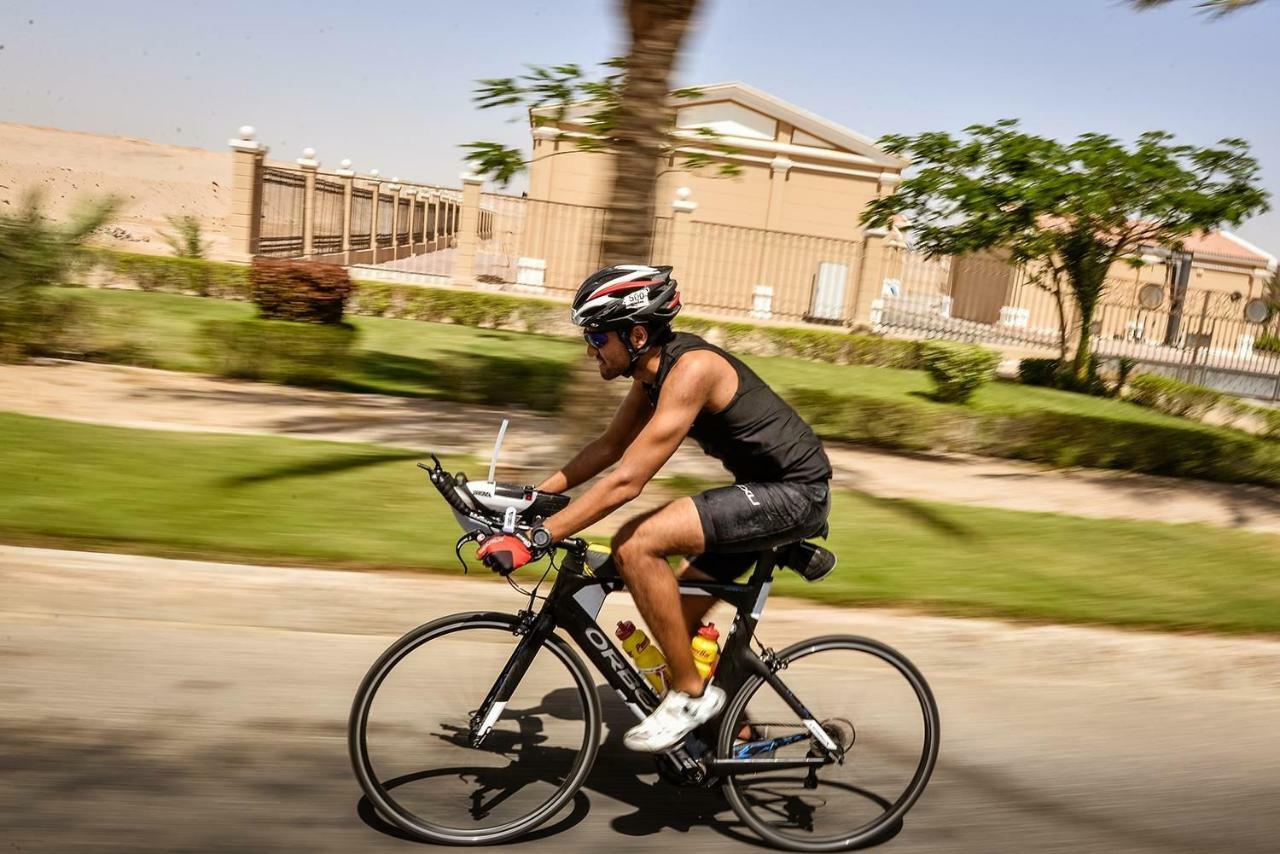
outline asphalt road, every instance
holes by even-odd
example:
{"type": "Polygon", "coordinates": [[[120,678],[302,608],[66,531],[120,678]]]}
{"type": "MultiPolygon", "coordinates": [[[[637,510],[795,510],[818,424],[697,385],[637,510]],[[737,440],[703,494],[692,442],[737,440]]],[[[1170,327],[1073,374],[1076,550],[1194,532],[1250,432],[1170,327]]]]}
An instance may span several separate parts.
{"type": "MultiPolygon", "coordinates": [[[[344,735],[351,694],[370,663],[394,636],[423,621],[454,611],[519,605],[507,587],[486,580],[249,567],[0,547],[0,852],[413,851],[428,847],[401,837],[363,804],[348,764],[344,735]]],[[[1275,852],[1280,841],[1280,643],[1271,640],[1182,637],[1082,628],[1040,627],[828,608],[774,599],[766,610],[761,631],[773,645],[832,630],[874,635],[906,652],[930,679],[942,709],[943,749],[933,782],[887,850],[910,852],[1275,852]]],[[[627,717],[606,709],[612,727],[588,784],[572,806],[517,850],[632,851],[675,846],[700,852],[746,850],[755,844],[715,791],[676,790],[658,781],[647,761],[620,748],[617,729],[627,717]]],[[[604,617],[632,614],[625,597],[614,597],[604,617]]]]}

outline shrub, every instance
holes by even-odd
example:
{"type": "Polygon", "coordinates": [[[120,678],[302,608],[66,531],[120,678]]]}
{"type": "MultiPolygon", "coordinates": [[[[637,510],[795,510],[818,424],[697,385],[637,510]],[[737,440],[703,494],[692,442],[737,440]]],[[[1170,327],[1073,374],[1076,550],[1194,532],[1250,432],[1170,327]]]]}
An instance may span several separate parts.
{"type": "Polygon", "coordinates": [[[949,342],[930,341],[920,344],[921,362],[935,385],[935,398],[940,401],[962,403],[968,400],[979,387],[993,379],[1001,358],[999,353],[976,346],[949,342]]]}
{"type": "Polygon", "coordinates": [[[1218,391],[1172,378],[1154,374],[1145,374],[1134,378],[1129,384],[1129,400],[1139,405],[1146,406],[1171,415],[1197,419],[1206,414],[1225,399],[1225,395],[1218,391]]]}
{"type": "Polygon", "coordinates": [[[117,203],[111,198],[84,206],[67,223],[51,223],[44,214],[42,197],[37,193],[25,195],[13,213],[0,213],[0,360],[19,360],[34,352],[54,335],[62,334],[72,319],[53,295],[52,288],[64,284],[75,269],[85,241],[113,215],[117,203]]]}
{"type": "MultiPolygon", "coordinates": [[[[822,437],[908,451],[950,451],[1021,459],[1057,466],[1086,466],[1230,482],[1247,482],[1280,485],[1280,445],[1239,432],[1200,425],[1153,424],[1085,414],[1048,411],[1007,413],[978,411],[917,401],[879,399],[804,388],[787,390],[784,396],[822,437]]],[[[1280,430],[1280,410],[1268,410],[1273,416],[1280,430]]]]}
{"type": "Polygon", "coordinates": [[[893,449],[914,451],[947,450],[953,443],[956,435],[964,435],[963,416],[942,412],[926,403],[912,400],[888,400],[858,395],[837,394],[817,389],[789,389],[784,394],[785,398],[820,436],[893,449]]]}
{"type": "Polygon", "coordinates": [[[191,215],[185,215],[180,217],[174,216],[165,217],[174,231],[162,233],[161,236],[178,258],[203,259],[209,245],[202,237],[202,228],[199,218],[191,215]]]}
{"type": "Polygon", "coordinates": [[[254,258],[250,270],[253,302],[258,306],[260,318],[322,324],[336,324],[342,321],[346,302],[352,291],[351,281],[345,269],[337,265],[261,258],[254,258]]]}
{"type": "Polygon", "coordinates": [[[1255,351],[1266,352],[1280,354],[1280,335],[1273,333],[1262,333],[1255,338],[1253,347],[1255,351]]]}
{"type": "Polygon", "coordinates": [[[244,301],[250,298],[249,268],[243,265],[195,259],[160,256],[149,256],[104,249],[92,249],[86,256],[88,271],[102,270],[112,286],[131,286],[142,290],[244,301]]]}
{"type": "Polygon", "coordinates": [[[1042,387],[1057,387],[1057,378],[1062,366],[1060,360],[1048,358],[1026,358],[1019,361],[1018,372],[1018,379],[1023,384],[1042,387]]]}
{"type": "Polygon", "coordinates": [[[356,336],[355,328],[346,324],[315,324],[263,319],[207,321],[201,328],[201,354],[208,362],[212,371],[222,376],[287,383],[321,383],[333,380],[344,367],[356,336]]]}

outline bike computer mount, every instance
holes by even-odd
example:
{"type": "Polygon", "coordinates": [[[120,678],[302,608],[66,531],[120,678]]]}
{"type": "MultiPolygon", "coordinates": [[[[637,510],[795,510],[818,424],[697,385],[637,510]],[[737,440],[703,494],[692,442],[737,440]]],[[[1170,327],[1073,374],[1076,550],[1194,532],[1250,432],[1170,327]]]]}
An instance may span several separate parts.
{"type": "Polygon", "coordinates": [[[570,500],[569,495],[539,491],[532,486],[496,481],[497,465],[509,420],[503,419],[491,458],[487,481],[471,481],[461,472],[456,475],[449,475],[435,455],[431,455],[435,467],[419,463],[419,467],[427,471],[433,484],[446,500],[462,528],[468,533],[490,535],[515,526],[530,528],[567,506],[570,500]]]}

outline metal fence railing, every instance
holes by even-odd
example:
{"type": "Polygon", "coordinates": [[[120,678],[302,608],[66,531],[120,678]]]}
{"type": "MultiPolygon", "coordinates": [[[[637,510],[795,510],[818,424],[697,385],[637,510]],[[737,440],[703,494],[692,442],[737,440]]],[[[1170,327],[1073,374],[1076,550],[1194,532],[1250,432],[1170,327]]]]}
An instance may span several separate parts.
{"type": "Polygon", "coordinates": [[[403,245],[409,243],[411,206],[409,198],[402,196],[398,201],[398,210],[396,220],[396,241],[397,245],[403,245]]]}
{"type": "Polygon", "coordinates": [[[860,242],[701,222],[690,224],[690,264],[681,279],[688,283],[682,294],[685,304],[695,309],[767,319],[798,320],[837,325],[851,321],[861,250],[860,242]]]}
{"type": "Polygon", "coordinates": [[[367,250],[372,248],[372,243],[373,189],[365,187],[355,186],[352,191],[351,228],[350,245],[352,250],[367,250]]]}
{"type": "Polygon", "coordinates": [[[320,255],[342,252],[343,244],[345,192],[342,184],[318,178],[315,183],[315,221],[312,240],[313,252],[320,255]]]}
{"type": "Polygon", "coordinates": [[[298,172],[270,167],[264,167],[262,181],[262,196],[258,250],[261,255],[288,257],[302,254],[304,237],[305,177],[298,172]]]}
{"type": "Polygon", "coordinates": [[[575,205],[529,199],[524,206],[523,232],[518,242],[520,256],[536,259],[545,266],[543,285],[547,291],[570,296],[585,277],[602,265],[602,246],[605,222],[605,208],[575,205]]]}
{"type": "Polygon", "coordinates": [[[392,246],[394,218],[394,199],[391,195],[380,194],[377,203],[376,247],[385,248],[392,246]]]}

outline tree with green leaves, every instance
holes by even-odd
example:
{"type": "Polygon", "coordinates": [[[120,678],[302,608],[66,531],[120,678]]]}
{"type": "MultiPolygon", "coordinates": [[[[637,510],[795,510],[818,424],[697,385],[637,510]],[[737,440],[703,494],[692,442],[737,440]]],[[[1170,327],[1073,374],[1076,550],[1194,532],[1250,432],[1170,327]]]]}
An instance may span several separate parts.
{"type": "MultiPolygon", "coordinates": [[[[1263,0],[1197,0],[1196,5],[1199,10],[1214,18],[1221,17],[1248,7],[1259,4],[1263,0]]],[[[1130,0],[1132,6],[1138,10],[1145,10],[1160,6],[1167,5],[1175,0],[1130,0]]]]}
{"type": "Polygon", "coordinates": [[[20,359],[43,344],[49,332],[62,324],[64,307],[49,296],[48,289],[66,282],[85,242],[113,216],[119,205],[118,200],[110,198],[82,205],[66,223],[52,223],[45,214],[41,194],[33,192],[24,196],[13,214],[0,214],[0,358],[20,359]]]}
{"type": "MultiPolygon", "coordinates": [[[[697,0],[622,0],[623,15],[629,35],[628,54],[603,63],[604,76],[591,79],[578,65],[533,66],[521,77],[480,80],[475,99],[480,108],[523,106],[529,109],[533,125],[555,127],[578,105],[585,106],[593,137],[573,136],[576,149],[606,153],[615,159],[602,248],[606,263],[647,260],[651,248],[656,187],[662,161],[676,151],[675,110],[671,102],[670,77],[697,5],[697,0]]],[[[505,184],[526,165],[521,151],[489,142],[475,142],[465,145],[472,170],[505,184]]],[[[736,174],[736,168],[706,151],[682,153],[681,169],[711,169],[720,174],[736,174]]],[[[717,143],[718,136],[707,128],[697,132],[702,148],[729,154],[733,149],[717,143]]],[[[698,96],[694,89],[677,90],[676,99],[698,96]]]]}
{"type": "Polygon", "coordinates": [[[906,215],[914,244],[930,256],[957,255],[998,249],[1074,304],[1075,344],[1073,371],[1077,379],[1086,381],[1091,363],[1090,332],[1096,311],[1105,294],[1112,265],[1148,246],[1177,247],[1183,238],[1227,224],[1237,225],[1249,216],[1268,210],[1268,194],[1258,186],[1259,167],[1244,139],[1222,139],[1215,148],[1174,144],[1172,134],[1160,131],[1146,132],[1131,146],[1103,134],[1088,133],[1067,144],[1021,131],[1016,120],[1002,120],[990,125],[973,125],[959,138],[944,132],[885,136],[879,144],[892,153],[911,157],[915,169],[894,194],[874,201],[862,216],[864,224],[887,227],[897,215],[906,215]]]}

